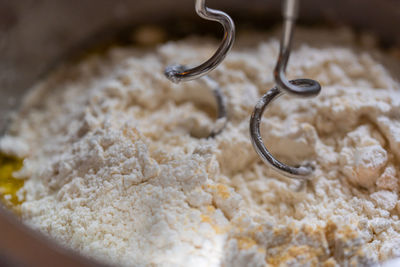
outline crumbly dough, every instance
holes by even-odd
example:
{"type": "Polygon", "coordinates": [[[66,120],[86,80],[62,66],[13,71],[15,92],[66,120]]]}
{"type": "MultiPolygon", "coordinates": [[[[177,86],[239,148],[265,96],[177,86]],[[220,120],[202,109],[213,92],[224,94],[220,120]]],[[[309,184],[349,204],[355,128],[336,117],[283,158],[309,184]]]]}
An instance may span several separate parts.
{"type": "Polygon", "coordinates": [[[324,85],[321,95],[311,100],[285,96],[278,100],[266,112],[262,122],[262,132],[266,145],[282,161],[293,164],[314,160],[316,168],[313,180],[305,184],[282,177],[263,164],[253,149],[249,137],[249,117],[259,97],[274,85],[272,74],[279,48],[278,33],[241,33],[235,48],[211,76],[219,82],[226,97],[229,121],[225,130],[214,139],[205,138],[212,128],[215,118],[215,106],[210,88],[197,81],[173,84],[164,77],[163,69],[168,63],[196,64],[207,58],[215,49],[217,41],[194,37],[162,45],[154,49],[128,47],[111,49],[104,55],[93,55],[76,65],[61,67],[33,89],[6,136],[0,140],[2,150],[25,158],[23,169],[15,175],[26,181],[18,196],[25,201],[21,208],[22,219],[28,224],[86,255],[117,264],[133,266],[362,266],[400,256],[400,202],[399,198],[400,154],[400,85],[393,77],[400,75],[396,68],[384,67],[399,64],[375,48],[371,38],[358,38],[347,29],[299,29],[296,34],[296,44],[289,63],[288,74],[290,78],[310,77],[324,85]]]}

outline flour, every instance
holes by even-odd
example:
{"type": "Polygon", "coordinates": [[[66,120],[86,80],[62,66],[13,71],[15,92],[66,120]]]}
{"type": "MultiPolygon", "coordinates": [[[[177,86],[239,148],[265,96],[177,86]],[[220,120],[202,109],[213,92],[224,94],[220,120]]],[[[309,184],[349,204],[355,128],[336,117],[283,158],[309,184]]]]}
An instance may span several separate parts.
{"type": "Polygon", "coordinates": [[[0,142],[0,150],[25,158],[24,168],[15,175],[26,181],[18,196],[24,199],[21,209],[22,218],[26,223],[83,254],[115,264],[137,266],[263,266],[267,265],[310,266],[331,266],[366,265],[400,256],[400,203],[399,199],[400,145],[400,85],[394,78],[398,73],[379,63],[390,59],[369,44],[363,46],[350,31],[327,29],[315,30],[299,29],[296,35],[296,44],[288,68],[289,78],[309,77],[318,80],[324,86],[321,95],[313,99],[302,99],[285,96],[274,103],[264,116],[261,127],[262,134],[268,148],[282,161],[293,164],[314,160],[316,177],[307,185],[280,176],[263,164],[253,149],[249,136],[249,117],[258,98],[274,85],[272,74],[279,48],[277,34],[244,33],[240,35],[237,46],[210,76],[219,82],[226,97],[229,121],[225,130],[214,139],[198,138],[207,135],[214,125],[215,107],[210,88],[197,81],[179,84],[170,83],[162,74],[166,63],[177,62],[188,65],[203,61],[215,49],[216,41],[194,38],[165,44],[152,51],[132,47],[111,49],[104,56],[94,55],[74,66],[65,66],[56,71],[32,90],[8,133],[0,142]]]}

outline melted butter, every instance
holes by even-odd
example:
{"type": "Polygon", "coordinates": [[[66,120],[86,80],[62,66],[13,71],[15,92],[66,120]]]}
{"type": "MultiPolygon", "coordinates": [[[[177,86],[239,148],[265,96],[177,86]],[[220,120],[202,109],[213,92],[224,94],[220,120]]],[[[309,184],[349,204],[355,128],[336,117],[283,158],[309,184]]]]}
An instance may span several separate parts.
{"type": "Polygon", "coordinates": [[[4,203],[8,207],[14,210],[18,210],[18,207],[21,203],[17,196],[17,191],[23,186],[24,182],[23,180],[15,178],[13,174],[16,171],[20,170],[23,164],[23,160],[12,156],[5,155],[0,153],[0,201],[4,203]]]}

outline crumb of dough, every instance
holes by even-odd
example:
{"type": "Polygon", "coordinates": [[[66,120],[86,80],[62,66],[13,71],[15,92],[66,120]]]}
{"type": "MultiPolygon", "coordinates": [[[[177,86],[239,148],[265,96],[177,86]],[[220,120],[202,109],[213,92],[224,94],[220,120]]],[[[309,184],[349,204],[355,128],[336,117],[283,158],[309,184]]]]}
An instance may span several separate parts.
{"type": "Polygon", "coordinates": [[[310,77],[321,82],[323,89],[319,97],[305,100],[284,95],[263,116],[261,131],[266,145],[282,161],[292,164],[313,160],[316,168],[314,178],[307,184],[281,177],[260,161],[249,140],[249,117],[259,97],[274,85],[272,73],[279,50],[278,30],[272,33],[241,33],[235,47],[222,64],[209,75],[219,82],[226,97],[229,119],[226,129],[214,138],[197,138],[210,132],[215,120],[215,106],[210,89],[196,81],[174,84],[164,77],[163,70],[167,63],[176,62],[193,65],[207,58],[215,49],[218,41],[195,37],[161,45],[150,51],[135,47],[112,48],[104,55],[93,55],[76,65],[61,67],[34,87],[6,136],[1,139],[0,148],[3,152],[25,158],[23,168],[14,175],[26,181],[18,193],[23,201],[20,214],[27,224],[85,255],[124,266],[343,266],[371,264],[400,256],[400,203],[399,199],[400,155],[400,85],[394,78],[397,74],[381,62],[391,59],[376,48],[358,43],[355,35],[347,29],[300,29],[296,33],[296,44],[288,68],[289,78],[310,77]]]}

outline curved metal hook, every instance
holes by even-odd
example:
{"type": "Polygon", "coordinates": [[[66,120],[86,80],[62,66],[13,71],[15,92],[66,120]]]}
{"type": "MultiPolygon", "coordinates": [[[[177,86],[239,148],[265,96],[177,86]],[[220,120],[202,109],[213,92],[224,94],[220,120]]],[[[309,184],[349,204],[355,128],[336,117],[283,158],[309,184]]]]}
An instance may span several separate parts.
{"type": "Polygon", "coordinates": [[[217,107],[217,119],[215,125],[210,134],[210,135],[207,137],[212,138],[221,133],[225,127],[227,122],[227,116],[226,99],[224,95],[221,91],[219,84],[214,80],[208,76],[205,76],[200,79],[209,87],[212,88],[213,94],[215,98],[217,107]]]}
{"type": "MultiPolygon", "coordinates": [[[[280,173],[291,178],[302,180],[308,180],[314,169],[311,165],[307,165],[296,167],[292,167],[285,164],[275,158],[268,150],[264,144],[260,132],[260,124],[262,116],[265,110],[270,103],[275,99],[284,94],[285,93],[278,88],[274,87],[265,94],[263,96],[256,105],[251,117],[250,122],[250,134],[252,143],[254,148],[261,158],[266,164],[271,166],[280,173]]],[[[309,81],[302,79],[299,79],[290,81],[291,84],[295,86],[300,86],[309,81]]]]}
{"type": "Polygon", "coordinates": [[[321,86],[317,81],[309,79],[299,79],[288,81],[285,76],[286,67],[289,59],[294,27],[298,12],[298,4],[297,0],[285,0],[283,8],[284,25],[283,28],[284,32],[281,40],[279,57],[274,72],[275,79],[277,86],[265,93],[256,105],[250,120],[250,134],[253,146],[259,155],[266,164],[271,166],[279,172],[288,177],[303,180],[307,180],[314,170],[311,164],[309,164],[297,167],[292,167],[285,164],[276,159],[268,150],[263,143],[260,132],[260,122],[263,114],[267,106],[276,98],[285,93],[293,94],[293,95],[305,97],[314,96],[318,95],[321,90],[321,86]]]}
{"type": "Polygon", "coordinates": [[[196,79],[203,76],[207,74],[218,66],[224,59],[231,48],[234,42],[235,36],[235,26],[233,21],[228,14],[218,10],[211,9],[205,6],[205,0],[196,0],[196,11],[199,16],[205,19],[221,23],[224,29],[224,37],[219,47],[212,57],[205,62],[200,65],[196,67],[191,68],[181,65],[172,65],[167,67],[164,72],[167,78],[173,82],[178,83],[182,81],[186,81],[196,79]]]}
{"type": "Polygon", "coordinates": [[[219,47],[212,57],[205,62],[198,66],[193,68],[188,68],[182,65],[170,65],[165,69],[164,73],[167,78],[173,82],[178,83],[182,81],[187,81],[202,78],[201,80],[212,89],[217,105],[217,120],[214,128],[208,137],[212,138],[221,133],[225,126],[227,121],[226,102],[225,98],[218,83],[206,75],[218,66],[223,60],[232,47],[235,39],[235,26],[233,20],[225,13],[221,11],[208,8],[205,5],[205,0],[196,0],[196,12],[201,17],[208,20],[217,21],[222,24],[224,31],[224,37],[219,47]]]}
{"type": "Polygon", "coordinates": [[[298,4],[298,0],[285,0],[283,3],[283,18],[284,16],[283,34],[281,39],[280,50],[278,60],[274,72],[275,81],[278,88],[290,94],[305,97],[310,97],[318,95],[321,89],[321,85],[317,81],[309,79],[302,79],[302,86],[295,85],[287,80],[285,74],[287,64],[289,59],[295,24],[298,14],[299,7],[298,4]]]}

